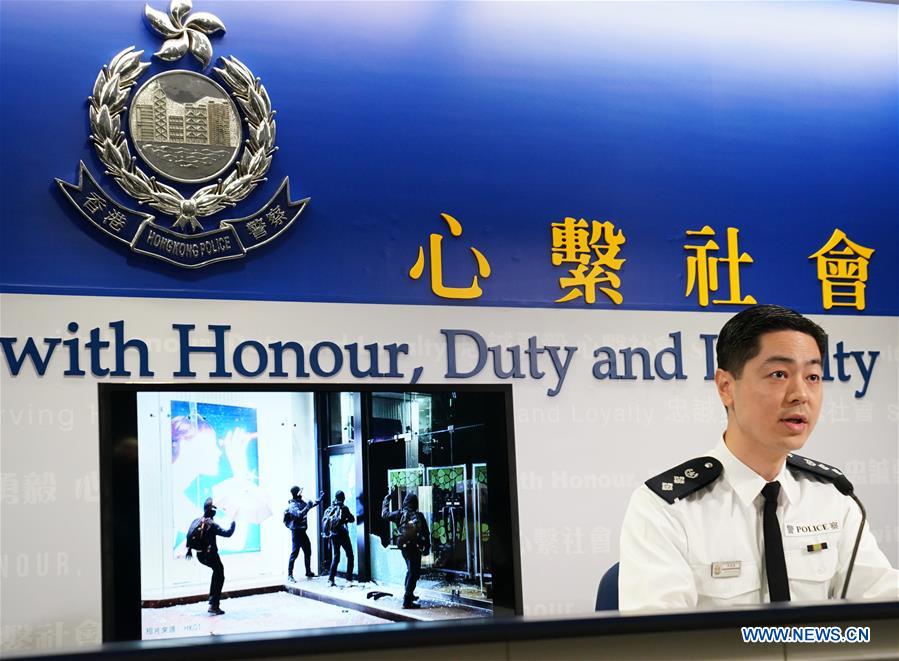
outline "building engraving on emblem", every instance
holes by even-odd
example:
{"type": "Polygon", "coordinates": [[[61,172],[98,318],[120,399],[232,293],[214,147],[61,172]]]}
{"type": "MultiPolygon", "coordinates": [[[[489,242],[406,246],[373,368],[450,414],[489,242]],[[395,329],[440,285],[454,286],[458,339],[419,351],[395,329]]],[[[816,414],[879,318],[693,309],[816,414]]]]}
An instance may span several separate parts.
{"type": "MultiPolygon", "coordinates": [[[[132,97],[132,90],[151,64],[140,59],[143,53],[132,46],[121,51],[97,74],[88,108],[91,141],[106,174],[137,202],[175,219],[170,228],[163,227],[154,215],[130,209],[111,199],[82,161],[77,185],[56,178],[60,190],[84,218],[108,234],[130,245],[132,250],[186,268],[199,268],[215,262],[238,258],[272,240],[295,221],[310,200],[290,201],[289,179],[285,176],[278,190],[262,208],[247,217],[219,220],[216,229],[206,230],[197,219],[214,215],[245,200],[265,178],[275,152],[276,126],[269,96],[259,77],[234,56],[221,59],[214,71],[226,88],[202,74],[183,70],[167,71],[149,78],[132,97]],[[218,178],[187,195],[164,182],[164,178],[186,183],[198,183],[218,178]],[[150,176],[132,154],[132,148],[162,177],[150,176]]],[[[145,14],[152,28],[166,39],[156,57],[173,63],[189,51],[206,67],[211,63],[212,47],[205,35],[224,30],[224,25],[213,15],[203,11],[190,16],[191,0],[174,0],[167,15],[146,5],[145,14]]]]}
{"type": "Polygon", "coordinates": [[[134,98],[134,111],[129,118],[132,139],[139,154],[150,167],[159,173],[174,180],[186,183],[198,183],[216,177],[229,167],[237,155],[240,141],[240,121],[237,109],[224,90],[208,78],[188,71],[171,71],[154,77],[139,89],[134,98]]]}

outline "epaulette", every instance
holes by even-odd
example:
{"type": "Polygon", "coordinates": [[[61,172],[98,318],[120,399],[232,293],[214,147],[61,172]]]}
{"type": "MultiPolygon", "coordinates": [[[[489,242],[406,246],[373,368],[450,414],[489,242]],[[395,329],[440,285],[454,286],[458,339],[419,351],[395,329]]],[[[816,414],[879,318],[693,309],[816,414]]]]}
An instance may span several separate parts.
{"type": "Polygon", "coordinates": [[[787,455],[786,463],[790,468],[798,471],[810,473],[817,477],[832,483],[842,493],[847,495],[854,490],[851,483],[840,470],[812,459],[793,454],[787,455]]]}
{"type": "Polygon", "coordinates": [[[670,504],[691,494],[709,485],[719,478],[723,469],[722,464],[716,458],[705,456],[690,460],[678,466],[668,470],[646,481],[646,486],[656,494],[670,504]]]}

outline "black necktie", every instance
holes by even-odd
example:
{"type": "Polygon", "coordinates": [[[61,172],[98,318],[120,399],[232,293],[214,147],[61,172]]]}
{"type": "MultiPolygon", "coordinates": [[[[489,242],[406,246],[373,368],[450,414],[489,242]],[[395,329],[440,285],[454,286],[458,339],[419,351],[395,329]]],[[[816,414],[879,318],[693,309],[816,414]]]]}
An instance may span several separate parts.
{"type": "Polygon", "coordinates": [[[790,593],[779,521],[776,513],[778,496],[781,486],[779,482],[775,481],[766,484],[761,493],[765,497],[763,516],[764,552],[770,602],[790,601],[790,593]]]}

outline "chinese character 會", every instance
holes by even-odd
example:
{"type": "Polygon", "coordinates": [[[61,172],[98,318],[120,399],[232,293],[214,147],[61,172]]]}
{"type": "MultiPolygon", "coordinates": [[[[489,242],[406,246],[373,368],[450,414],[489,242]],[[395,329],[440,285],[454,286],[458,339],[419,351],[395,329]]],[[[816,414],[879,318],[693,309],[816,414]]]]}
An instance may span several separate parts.
{"type": "Polygon", "coordinates": [[[862,246],[849,240],[844,232],[836,228],[830,238],[823,247],[808,257],[817,260],[817,277],[822,283],[823,309],[828,310],[834,307],[852,307],[862,311],[865,307],[865,290],[868,273],[867,266],[874,249],[862,246]]]}

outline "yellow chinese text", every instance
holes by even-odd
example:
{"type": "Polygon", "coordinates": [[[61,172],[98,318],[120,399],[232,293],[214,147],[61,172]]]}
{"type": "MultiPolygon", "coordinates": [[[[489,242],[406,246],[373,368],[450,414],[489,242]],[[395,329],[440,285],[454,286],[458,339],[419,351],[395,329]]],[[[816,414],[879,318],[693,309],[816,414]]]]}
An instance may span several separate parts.
{"type": "Polygon", "coordinates": [[[727,265],[729,297],[725,299],[712,299],[712,304],[736,304],[749,305],[757,303],[752,295],[741,296],[740,265],[754,262],[752,258],[747,252],[740,253],[738,247],[738,228],[727,228],[727,252],[725,257],[718,257],[719,245],[714,239],[715,231],[709,226],[705,226],[700,230],[687,230],[686,235],[705,238],[706,242],[695,245],[685,245],[684,249],[696,253],[687,257],[687,284],[685,296],[689,297],[695,288],[699,304],[704,307],[708,306],[710,292],[717,292],[719,288],[718,267],[720,262],[727,265]]]}
{"type": "MultiPolygon", "coordinates": [[[[453,287],[445,285],[443,280],[442,242],[444,237],[440,234],[432,233],[429,238],[430,278],[432,292],[438,296],[450,299],[474,299],[480,297],[483,292],[480,286],[478,278],[488,278],[491,272],[489,263],[485,256],[475,247],[469,247],[476,260],[478,275],[473,276],[471,284],[467,287],[453,287]]],[[[423,274],[426,262],[424,248],[420,245],[417,260],[408,273],[412,279],[418,280],[423,274]]],[[[462,233],[462,226],[458,220],[446,213],[440,214],[447,224],[453,237],[460,237],[462,233]]]]}
{"type": "Polygon", "coordinates": [[[868,276],[868,264],[874,249],[862,246],[848,239],[845,233],[836,228],[824,246],[808,258],[817,260],[817,276],[822,284],[823,309],[828,310],[834,307],[852,307],[862,311],[865,307],[865,289],[868,276]]]}
{"type": "Polygon", "coordinates": [[[576,220],[572,217],[566,217],[563,221],[551,224],[552,242],[551,262],[555,267],[569,264],[576,265],[569,269],[569,276],[559,277],[560,288],[568,291],[555,303],[563,303],[582,296],[587,304],[595,304],[597,288],[615,304],[621,304],[624,298],[618,289],[622,283],[618,272],[626,260],[618,256],[626,237],[611,221],[600,222],[594,219],[590,224],[584,219],[576,220]]]}

